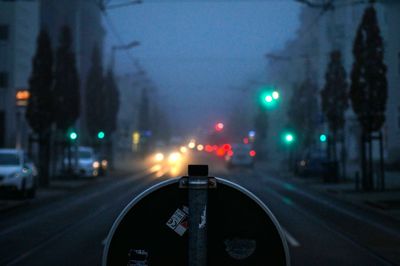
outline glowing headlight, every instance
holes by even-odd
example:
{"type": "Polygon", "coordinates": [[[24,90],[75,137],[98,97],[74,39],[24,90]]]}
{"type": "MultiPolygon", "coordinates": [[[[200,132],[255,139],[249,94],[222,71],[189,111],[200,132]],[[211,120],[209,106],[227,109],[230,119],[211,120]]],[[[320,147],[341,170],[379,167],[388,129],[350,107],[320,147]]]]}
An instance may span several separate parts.
{"type": "Polygon", "coordinates": [[[106,160],[102,160],[101,163],[102,167],[105,167],[103,168],[107,167],[108,163],[108,161],[106,160]]]}
{"type": "Polygon", "coordinates": [[[95,168],[99,168],[100,164],[98,161],[94,161],[92,165],[94,169],[95,168]]]}
{"type": "Polygon", "coordinates": [[[155,160],[159,162],[163,160],[164,159],[164,155],[161,153],[157,153],[155,156],[155,160]]]}
{"type": "Polygon", "coordinates": [[[176,152],[174,152],[170,154],[168,159],[170,163],[174,163],[178,162],[181,158],[181,157],[180,153],[176,152]]]}
{"type": "Polygon", "coordinates": [[[181,154],[182,153],[186,153],[188,150],[188,148],[184,146],[183,145],[180,149],[181,154]]]}
{"type": "Polygon", "coordinates": [[[194,149],[196,145],[195,142],[190,142],[188,145],[188,146],[190,149],[194,149]]]}

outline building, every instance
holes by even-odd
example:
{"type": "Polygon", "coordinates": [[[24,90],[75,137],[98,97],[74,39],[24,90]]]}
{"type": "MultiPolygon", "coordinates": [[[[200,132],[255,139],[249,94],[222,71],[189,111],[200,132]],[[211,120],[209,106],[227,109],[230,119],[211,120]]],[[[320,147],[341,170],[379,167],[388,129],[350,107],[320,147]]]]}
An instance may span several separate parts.
{"type": "Polygon", "coordinates": [[[16,107],[16,92],[20,89],[27,89],[31,68],[32,58],[36,48],[36,40],[39,29],[39,1],[33,1],[24,0],[16,1],[3,1],[0,1],[0,147],[6,147],[25,146],[26,142],[27,126],[24,117],[24,111],[23,107],[16,107]]]}

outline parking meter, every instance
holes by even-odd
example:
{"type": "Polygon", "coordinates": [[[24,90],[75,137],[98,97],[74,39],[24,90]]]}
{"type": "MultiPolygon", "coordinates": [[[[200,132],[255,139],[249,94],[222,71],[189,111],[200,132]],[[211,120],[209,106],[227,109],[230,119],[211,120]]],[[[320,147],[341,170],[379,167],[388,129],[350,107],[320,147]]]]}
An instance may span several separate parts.
{"type": "Polygon", "coordinates": [[[220,178],[193,176],[171,179],[157,184],[143,192],[129,203],[116,220],[107,238],[103,256],[103,265],[216,265],[289,265],[289,257],[287,244],[281,227],[269,209],[252,193],[235,183],[220,178]],[[200,180],[208,180],[202,184],[200,180]]]}

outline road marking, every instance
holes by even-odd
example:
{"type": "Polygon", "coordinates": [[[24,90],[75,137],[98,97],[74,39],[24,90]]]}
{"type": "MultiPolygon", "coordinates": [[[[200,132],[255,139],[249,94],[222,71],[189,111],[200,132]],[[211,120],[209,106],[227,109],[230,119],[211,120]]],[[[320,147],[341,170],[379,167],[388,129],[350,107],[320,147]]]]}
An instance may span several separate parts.
{"type": "Polygon", "coordinates": [[[301,246],[299,242],[285,229],[283,227],[282,229],[285,235],[287,242],[293,247],[297,247],[301,246]]]}

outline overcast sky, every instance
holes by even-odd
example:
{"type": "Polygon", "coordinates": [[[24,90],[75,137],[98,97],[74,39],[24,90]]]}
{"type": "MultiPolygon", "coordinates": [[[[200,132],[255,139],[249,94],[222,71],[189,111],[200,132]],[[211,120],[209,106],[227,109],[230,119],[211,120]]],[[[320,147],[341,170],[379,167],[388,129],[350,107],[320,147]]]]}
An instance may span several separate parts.
{"type": "MultiPolygon", "coordinates": [[[[232,93],[247,84],[249,80],[262,80],[266,74],[266,53],[282,48],[286,41],[293,37],[298,26],[298,15],[300,6],[291,0],[239,1],[167,1],[144,0],[143,4],[108,10],[109,17],[115,29],[121,36],[122,42],[127,43],[137,39],[142,45],[131,50],[131,55],[138,59],[150,77],[158,87],[163,100],[167,102],[169,111],[183,127],[195,127],[195,125],[210,126],[217,120],[226,120],[229,115],[227,112],[229,103],[238,93],[232,93]]],[[[117,54],[116,71],[119,74],[133,73],[132,63],[126,53],[121,52],[117,54]]],[[[112,32],[109,23],[105,22],[107,31],[106,48],[109,52],[111,46],[120,42],[112,32]]],[[[119,3],[116,0],[111,3],[119,3]]]]}

